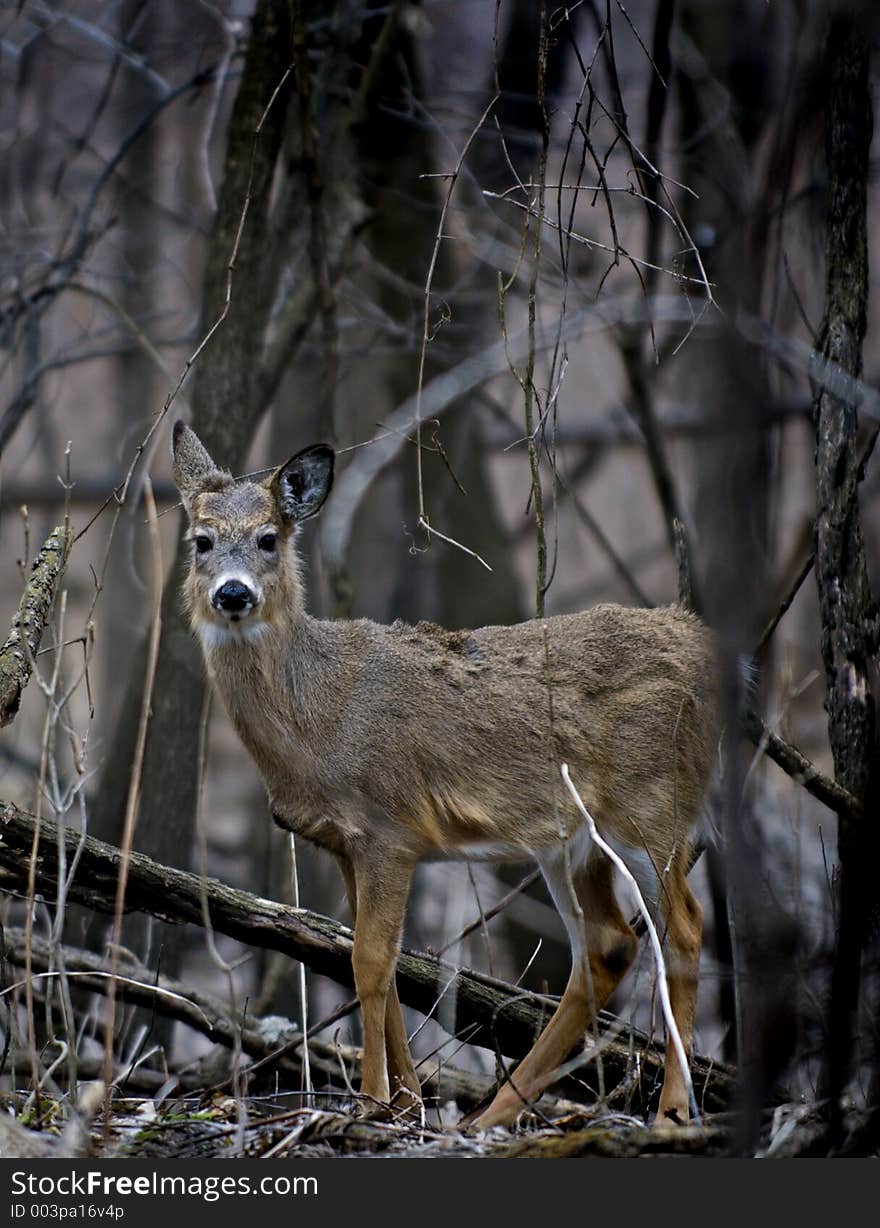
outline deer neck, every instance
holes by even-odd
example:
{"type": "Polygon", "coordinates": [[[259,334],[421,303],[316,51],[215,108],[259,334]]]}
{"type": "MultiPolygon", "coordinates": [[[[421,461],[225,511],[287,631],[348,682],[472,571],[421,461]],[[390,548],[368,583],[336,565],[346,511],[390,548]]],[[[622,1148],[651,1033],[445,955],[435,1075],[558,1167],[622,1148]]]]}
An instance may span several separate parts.
{"type": "Polygon", "coordinates": [[[238,733],[266,778],[270,765],[310,757],[312,748],[323,734],[328,712],[327,698],[333,691],[333,657],[322,648],[326,625],[300,612],[279,624],[265,622],[228,634],[200,633],[208,674],[219,694],[238,733]]]}

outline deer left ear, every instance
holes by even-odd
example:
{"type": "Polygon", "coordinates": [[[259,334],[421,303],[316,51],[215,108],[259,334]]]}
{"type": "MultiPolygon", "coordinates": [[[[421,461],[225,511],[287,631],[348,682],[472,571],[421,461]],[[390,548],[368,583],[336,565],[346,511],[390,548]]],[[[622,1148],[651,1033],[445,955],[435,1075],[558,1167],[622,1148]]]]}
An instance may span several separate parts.
{"type": "Polygon", "coordinates": [[[329,445],[319,444],[297,453],[276,472],[270,483],[270,489],[275,498],[282,518],[295,523],[308,519],[319,512],[329,493],[333,483],[335,454],[329,445]]]}
{"type": "Polygon", "coordinates": [[[193,430],[179,420],[174,423],[172,442],[172,477],[180,492],[185,506],[189,512],[194,497],[212,483],[232,480],[228,475],[220,471],[193,430]]]}

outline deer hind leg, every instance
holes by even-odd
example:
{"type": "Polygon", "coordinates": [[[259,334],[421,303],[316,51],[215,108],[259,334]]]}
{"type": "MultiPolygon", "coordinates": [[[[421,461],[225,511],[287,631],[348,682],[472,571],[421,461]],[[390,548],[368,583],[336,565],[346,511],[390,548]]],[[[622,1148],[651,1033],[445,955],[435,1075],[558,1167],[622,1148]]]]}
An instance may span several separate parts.
{"type": "Polygon", "coordinates": [[[411,866],[385,862],[380,873],[366,863],[354,867],[345,857],[338,857],[355,927],[355,939],[351,959],[363,1022],[363,1066],[360,1092],[385,1105],[402,1088],[406,1089],[407,1099],[421,1101],[421,1088],[412,1061],[394,978],[394,967],[398,953],[411,874],[411,866]]]}
{"type": "Polygon", "coordinates": [[[555,1072],[582,1038],[597,1013],[605,1004],[635,958],[637,938],[621,912],[613,888],[613,867],[604,855],[591,856],[585,866],[573,867],[570,879],[561,854],[539,860],[541,868],[556,905],[566,926],[572,950],[572,968],[563,997],[537,1042],[487,1108],[472,1124],[480,1128],[513,1122],[527,1101],[536,1099],[553,1080],[555,1072]]]}
{"type": "MultiPolygon", "coordinates": [[[[702,908],[688,884],[681,861],[675,861],[661,889],[660,905],[667,936],[666,964],[671,1008],[686,1055],[691,1050],[698,981],[702,933],[702,908]]],[[[667,1041],[664,1079],[656,1121],[658,1125],[669,1122],[686,1123],[689,1118],[689,1103],[686,1078],[671,1042],[667,1041]]]]}

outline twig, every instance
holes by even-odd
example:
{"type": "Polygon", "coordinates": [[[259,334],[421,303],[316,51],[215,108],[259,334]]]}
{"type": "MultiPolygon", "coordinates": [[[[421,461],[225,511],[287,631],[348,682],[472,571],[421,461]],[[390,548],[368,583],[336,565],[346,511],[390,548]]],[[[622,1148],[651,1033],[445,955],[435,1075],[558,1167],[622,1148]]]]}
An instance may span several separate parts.
{"type": "MultiPolygon", "coordinates": [[[[711,296],[711,284],[703,277],[693,277],[685,275],[679,271],[635,257],[627,248],[620,246],[616,249],[602,242],[588,237],[566,227],[564,234],[576,243],[607,252],[612,255],[619,254],[624,256],[632,263],[642,268],[652,269],[659,273],[664,273],[678,284],[684,283],[698,285],[708,289],[707,304],[714,304],[714,300],[711,296]]],[[[490,199],[504,200],[508,203],[536,217],[536,212],[533,207],[490,190],[483,190],[482,195],[490,199]]],[[[542,219],[544,225],[559,230],[558,224],[545,214],[542,219]]]]}
{"type": "MultiPolygon", "coordinates": [[[[788,591],[781,601],[776,611],[767,623],[752,656],[758,656],[766,646],[780,622],[793,603],[802,586],[814,567],[816,556],[815,547],[810,549],[788,591]]],[[[864,480],[868,463],[873,452],[880,432],[880,426],[876,425],[871,431],[859,458],[857,468],[857,480],[860,484],[864,480]]]]}
{"type": "Polygon", "coordinates": [[[535,592],[535,618],[543,618],[548,585],[547,570],[547,548],[544,511],[544,503],[540,472],[540,456],[534,418],[534,411],[537,394],[535,383],[537,296],[543,233],[542,224],[545,212],[545,185],[549,140],[549,124],[544,93],[547,55],[546,9],[542,0],[539,21],[537,100],[542,119],[541,126],[541,151],[539,161],[536,220],[531,256],[531,266],[527,302],[528,324],[528,350],[525,369],[521,377],[514,372],[522,387],[524,399],[524,414],[530,477],[529,501],[534,510],[536,561],[535,592]]]}
{"type": "MultiPolygon", "coordinates": [[[[305,1104],[311,1105],[312,1082],[311,1078],[308,1039],[309,1035],[308,1022],[308,992],[305,962],[299,962],[299,983],[301,1006],[301,1025],[303,1037],[302,1053],[303,1063],[303,1089],[306,1094],[305,1104]]],[[[291,864],[292,903],[295,910],[300,908],[299,882],[295,836],[292,831],[289,836],[291,864]]]]}
{"type": "Polygon", "coordinates": [[[495,904],[462,929],[454,938],[449,940],[437,953],[440,957],[453,947],[457,945],[476,930],[485,927],[486,923],[503,911],[517,897],[542,878],[540,870],[536,869],[528,874],[513,888],[495,904]]]}
{"type": "MultiPolygon", "coordinates": [[[[55,970],[48,970],[40,972],[31,972],[32,980],[48,979],[63,976],[74,978],[82,978],[115,980],[124,985],[141,989],[145,994],[160,995],[177,1002],[184,1003],[200,1013],[206,1025],[210,1023],[207,1015],[193,1000],[182,993],[176,992],[147,980],[141,980],[123,975],[117,971],[109,972],[97,968],[87,970],[71,969],[62,972],[55,970]]],[[[1,997],[25,986],[26,981],[22,980],[6,986],[0,991],[1,997]]],[[[6,931],[7,944],[11,941],[11,931],[6,931]]],[[[51,958],[47,944],[46,951],[46,961],[51,958]]],[[[32,938],[31,943],[33,948],[35,940],[32,938]]]]}
{"type": "Polygon", "coordinates": [[[236,1127],[239,1145],[243,1144],[243,1132],[247,1119],[241,1064],[242,1046],[242,1023],[238,1006],[233,963],[223,957],[217,943],[209,902],[207,872],[208,849],[203,807],[211,707],[210,700],[203,705],[198,736],[198,788],[195,821],[200,872],[199,877],[199,901],[202,925],[205,932],[205,942],[211,960],[225,978],[228,993],[229,1017],[232,1022],[232,1061],[231,1086],[236,1105],[236,1127]]]}
{"type": "Polygon", "coordinates": [[[499,94],[497,90],[465,142],[455,168],[450,177],[441,212],[424,288],[423,317],[415,407],[415,430],[417,449],[418,524],[429,536],[435,536],[460,549],[476,559],[491,572],[491,567],[476,553],[435,529],[429,523],[425,503],[421,439],[422,417],[422,399],[427,351],[430,337],[430,309],[431,291],[444,232],[444,228],[453,193],[461,173],[462,166],[472,144],[498,100],[499,94]]]}
{"type": "MultiPolygon", "coordinates": [[[[63,654],[60,650],[56,655],[50,684],[40,683],[46,698],[46,715],[44,720],[36,798],[36,812],[34,822],[33,840],[30,848],[27,869],[27,895],[26,936],[29,944],[32,937],[35,907],[38,847],[40,839],[46,781],[50,762],[50,750],[59,711],[57,697],[63,654]]],[[[39,1065],[36,1047],[33,989],[30,978],[29,947],[28,960],[25,967],[26,980],[25,993],[27,1025],[28,1048],[31,1059],[33,1088],[39,1110],[39,1065]]],[[[61,594],[59,603],[58,638],[63,643],[67,593],[65,589],[61,594]]],[[[64,863],[61,859],[59,880],[63,879],[64,863]]]]}
{"type": "MultiPolygon", "coordinates": [[[[126,888],[139,801],[147,731],[150,719],[152,695],[156,672],[161,631],[161,609],[163,578],[162,558],[155,503],[148,474],[144,482],[144,497],[147,509],[150,541],[153,564],[153,605],[143,697],[123,829],[122,848],[117,884],[111,952],[111,971],[114,975],[118,966],[126,888]]],[[[107,1099],[105,1107],[109,1111],[109,1099],[113,1078],[114,1021],[116,988],[115,981],[111,981],[107,1003],[104,1062],[104,1081],[107,1099]]]]}
{"type": "MultiPolygon", "coordinates": [[[[332,571],[342,568],[355,516],[361,501],[374,480],[394,460],[419,421],[438,417],[449,410],[465,395],[495,376],[509,371],[511,356],[516,363],[528,353],[528,337],[525,328],[509,338],[509,346],[500,340],[463,360],[455,367],[433,378],[385,419],[386,432],[377,438],[370,448],[362,450],[337,479],[333,500],[325,511],[320,529],[323,558],[332,571]]],[[[606,327],[606,320],[592,307],[567,315],[563,327],[563,337],[572,338],[587,332],[590,324],[597,331],[606,327]]],[[[536,346],[539,350],[549,348],[556,343],[556,330],[545,329],[539,325],[536,346]]]]}

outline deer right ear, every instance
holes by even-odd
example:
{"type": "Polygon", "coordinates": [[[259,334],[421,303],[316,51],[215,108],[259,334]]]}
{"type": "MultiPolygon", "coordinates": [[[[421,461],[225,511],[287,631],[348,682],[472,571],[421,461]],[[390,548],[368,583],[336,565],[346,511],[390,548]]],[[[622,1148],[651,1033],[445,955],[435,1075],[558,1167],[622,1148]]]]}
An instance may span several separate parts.
{"type": "Polygon", "coordinates": [[[270,484],[270,489],[274,496],[282,518],[291,522],[299,522],[318,514],[333,485],[335,454],[332,448],[322,443],[304,450],[294,456],[274,474],[270,484]]]}
{"type": "Polygon", "coordinates": [[[203,489],[209,479],[218,475],[219,470],[195,433],[182,420],[177,420],[174,425],[172,439],[172,477],[181,494],[184,504],[188,511],[192,500],[197,493],[203,489]]]}

